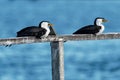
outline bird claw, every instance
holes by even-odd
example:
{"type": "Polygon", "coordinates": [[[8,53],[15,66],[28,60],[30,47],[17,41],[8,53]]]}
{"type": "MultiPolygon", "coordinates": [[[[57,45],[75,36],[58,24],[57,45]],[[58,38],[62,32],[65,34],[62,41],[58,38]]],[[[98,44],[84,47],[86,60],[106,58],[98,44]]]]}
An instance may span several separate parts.
{"type": "Polygon", "coordinates": [[[5,45],[5,47],[11,47],[13,45],[11,44],[9,45],[5,45]]]}
{"type": "Polygon", "coordinates": [[[12,46],[12,42],[8,41],[6,41],[5,45],[4,43],[5,47],[11,47],[12,46]]]}
{"type": "Polygon", "coordinates": [[[96,37],[98,35],[96,34],[92,34],[96,37]]]}

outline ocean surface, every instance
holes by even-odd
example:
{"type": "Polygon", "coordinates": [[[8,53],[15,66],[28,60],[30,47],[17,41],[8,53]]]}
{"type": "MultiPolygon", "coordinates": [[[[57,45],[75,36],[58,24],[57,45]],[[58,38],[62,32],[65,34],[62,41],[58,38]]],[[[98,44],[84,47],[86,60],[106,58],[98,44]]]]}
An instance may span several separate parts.
{"type": "MultiPolygon", "coordinates": [[[[39,25],[39,22],[45,20],[49,21],[54,24],[54,28],[58,35],[71,34],[78,29],[84,26],[89,24],[93,24],[94,19],[97,17],[102,17],[106,18],[109,22],[105,23],[105,29],[104,33],[120,32],[120,1],[118,0],[110,1],[112,0],[0,0],[0,38],[7,38],[16,37],[16,32],[25,27],[35,25],[39,25]]],[[[101,40],[69,41],[64,43],[64,48],[65,76],[65,80],[120,80],[120,42],[119,38],[114,40],[101,40]]],[[[14,45],[10,47],[8,47],[0,46],[0,80],[52,80],[51,63],[51,49],[50,44],[51,43],[48,42],[44,43],[40,43],[26,44],[14,45]]]]}

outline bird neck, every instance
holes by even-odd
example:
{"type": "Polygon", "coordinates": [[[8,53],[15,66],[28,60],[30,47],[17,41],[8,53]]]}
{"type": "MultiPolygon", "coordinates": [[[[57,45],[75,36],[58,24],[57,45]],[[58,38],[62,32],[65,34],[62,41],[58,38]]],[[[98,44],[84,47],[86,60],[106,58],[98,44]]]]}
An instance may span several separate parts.
{"type": "Polygon", "coordinates": [[[44,36],[47,37],[49,35],[50,31],[49,27],[47,26],[40,26],[46,30],[46,32],[44,36]]]}
{"type": "Polygon", "coordinates": [[[101,28],[97,34],[101,34],[104,30],[105,28],[103,24],[101,22],[97,21],[96,22],[94,25],[98,26],[102,27],[101,28]]]}
{"type": "Polygon", "coordinates": [[[94,25],[101,26],[103,26],[102,22],[101,22],[97,20],[94,22],[94,25]]]}

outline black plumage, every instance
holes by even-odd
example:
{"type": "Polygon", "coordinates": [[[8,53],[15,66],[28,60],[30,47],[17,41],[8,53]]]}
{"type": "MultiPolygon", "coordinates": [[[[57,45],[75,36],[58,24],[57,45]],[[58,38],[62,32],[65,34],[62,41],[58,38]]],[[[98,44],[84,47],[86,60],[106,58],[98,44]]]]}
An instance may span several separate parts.
{"type": "Polygon", "coordinates": [[[46,33],[46,30],[43,28],[35,26],[29,26],[31,27],[27,27],[17,32],[17,37],[21,37],[30,36],[36,36],[34,37],[39,38],[46,33]]]}
{"type": "Polygon", "coordinates": [[[80,29],[73,33],[74,34],[94,34],[98,32],[99,32],[99,31],[101,28],[101,26],[93,25],[90,25],[86,26],[80,29]]]}
{"type": "Polygon", "coordinates": [[[104,29],[104,25],[103,27],[102,22],[106,22],[107,20],[101,17],[97,17],[94,21],[94,25],[88,25],[81,28],[74,32],[73,34],[95,34],[95,35],[100,32],[100,33],[102,33],[104,29]],[[100,31],[100,30],[101,30],[102,31],[100,31]]]}
{"type": "Polygon", "coordinates": [[[17,37],[29,37],[29,36],[32,36],[37,38],[41,38],[42,36],[47,37],[48,35],[56,35],[55,31],[54,31],[54,29],[52,28],[52,24],[50,24],[50,22],[47,21],[42,21],[42,22],[40,22],[39,26],[29,26],[29,27],[24,28],[17,32],[17,37]],[[48,32],[47,31],[48,31],[48,32]],[[46,34],[47,33],[47,34],[46,34]],[[44,36],[45,35],[45,36],[44,36]]]}
{"type": "Polygon", "coordinates": [[[57,34],[54,29],[54,28],[50,26],[50,31],[49,35],[51,35],[56,36],[57,34]]]}

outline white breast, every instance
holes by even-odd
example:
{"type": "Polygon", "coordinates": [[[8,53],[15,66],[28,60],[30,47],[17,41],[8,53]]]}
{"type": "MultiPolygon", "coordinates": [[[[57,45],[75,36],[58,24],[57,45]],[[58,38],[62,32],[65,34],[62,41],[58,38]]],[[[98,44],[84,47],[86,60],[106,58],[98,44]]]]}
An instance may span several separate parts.
{"type": "Polygon", "coordinates": [[[104,29],[105,29],[103,25],[101,25],[101,28],[97,34],[99,34],[103,33],[104,29]]]}
{"type": "Polygon", "coordinates": [[[47,37],[49,35],[50,31],[50,29],[49,28],[45,29],[47,30],[45,34],[45,35],[42,36],[47,37]]]}
{"type": "Polygon", "coordinates": [[[40,37],[44,37],[43,38],[48,36],[50,32],[50,30],[48,24],[50,23],[47,22],[43,22],[42,24],[41,22],[41,27],[45,29],[46,31],[46,33],[42,36],[40,37]]]}

